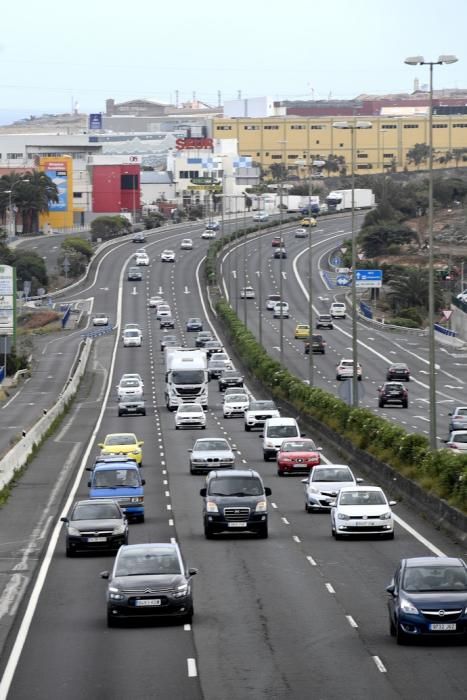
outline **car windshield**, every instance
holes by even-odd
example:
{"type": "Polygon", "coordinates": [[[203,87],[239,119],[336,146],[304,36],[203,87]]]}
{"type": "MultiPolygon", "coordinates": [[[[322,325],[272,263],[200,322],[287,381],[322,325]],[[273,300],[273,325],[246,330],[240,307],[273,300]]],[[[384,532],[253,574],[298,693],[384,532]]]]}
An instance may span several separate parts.
{"type": "Polygon", "coordinates": [[[196,324],[200,323],[200,319],[198,318],[190,318],[188,321],[189,324],[196,324]]]}
{"type": "Polygon", "coordinates": [[[109,519],[120,519],[122,516],[120,511],[115,504],[109,503],[102,503],[97,504],[85,504],[76,506],[70,518],[71,521],[84,520],[109,519]]]}
{"type": "Polygon", "coordinates": [[[259,496],[263,494],[263,489],[261,481],[256,478],[238,476],[240,477],[220,477],[212,479],[209,485],[209,495],[226,496],[259,496]]]}
{"type": "Polygon", "coordinates": [[[104,444],[107,446],[118,445],[136,445],[137,443],[135,436],[131,435],[118,434],[120,435],[107,436],[104,444]]]}
{"type": "Polygon", "coordinates": [[[452,441],[456,443],[467,443],[467,433],[454,433],[452,436],[452,441]]]}
{"type": "Polygon", "coordinates": [[[243,394],[228,394],[225,398],[225,402],[228,403],[233,402],[231,403],[242,402],[248,402],[248,398],[247,395],[243,394]]]}
{"type": "Polygon", "coordinates": [[[323,469],[315,467],[311,473],[311,481],[328,482],[353,482],[353,477],[348,469],[340,468],[323,468],[323,469]]]}
{"type": "Polygon", "coordinates": [[[277,426],[271,426],[268,428],[267,435],[268,438],[278,438],[297,437],[297,429],[295,425],[279,425],[277,426]]]}
{"type": "Polygon", "coordinates": [[[340,505],[386,505],[386,501],[382,492],[376,491],[355,491],[353,492],[346,492],[342,493],[339,502],[340,505]]]}
{"type": "Polygon", "coordinates": [[[160,575],[174,575],[183,573],[180,564],[176,551],[162,548],[158,549],[154,548],[148,549],[143,547],[129,550],[123,550],[119,556],[114,576],[160,575]]]}
{"type": "Polygon", "coordinates": [[[136,469],[108,469],[106,470],[99,470],[95,471],[93,482],[93,486],[96,488],[107,488],[130,487],[137,487],[141,485],[141,481],[138,473],[136,469]]]}
{"type": "Polygon", "coordinates": [[[203,409],[198,405],[187,405],[179,407],[178,412],[183,413],[204,413],[203,409]]]}
{"type": "Polygon", "coordinates": [[[125,337],[139,337],[140,333],[138,330],[125,330],[124,335],[125,333],[125,337]]]}
{"type": "Polygon", "coordinates": [[[230,447],[226,441],[221,439],[206,439],[208,440],[197,441],[194,446],[193,450],[194,452],[199,451],[230,451],[230,447]]]}
{"type": "Polygon", "coordinates": [[[467,573],[464,567],[460,566],[415,566],[413,567],[407,567],[404,573],[402,588],[406,591],[410,592],[433,591],[467,591],[467,573]]]}
{"type": "Polygon", "coordinates": [[[274,402],[270,401],[252,401],[249,406],[249,410],[277,410],[275,405],[274,402]]]}
{"type": "Polygon", "coordinates": [[[402,369],[407,369],[407,365],[400,363],[396,363],[391,366],[391,369],[397,369],[395,370],[402,369]]]}
{"type": "Polygon", "coordinates": [[[281,447],[281,451],[289,452],[302,451],[313,451],[317,449],[313,441],[308,439],[309,440],[293,441],[288,441],[283,443],[281,447]]]}
{"type": "Polygon", "coordinates": [[[121,381],[120,386],[121,387],[139,387],[140,384],[138,380],[134,379],[136,380],[125,380],[121,381]]]}
{"type": "Polygon", "coordinates": [[[188,385],[199,384],[204,383],[205,375],[203,370],[184,370],[172,370],[172,380],[174,384],[183,385],[188,385]]]}

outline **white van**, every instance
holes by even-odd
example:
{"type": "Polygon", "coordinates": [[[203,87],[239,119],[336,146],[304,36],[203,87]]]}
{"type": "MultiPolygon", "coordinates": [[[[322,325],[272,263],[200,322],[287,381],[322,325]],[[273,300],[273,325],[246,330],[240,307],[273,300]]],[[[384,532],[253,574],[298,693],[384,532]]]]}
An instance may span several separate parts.
{"type": "Polygon", "coordinates": [[[270,457],[275,457],[284,440],[298,438],[302,436],[296,420],[288,417],[273,417],[266,420],[264,426],[264,432],[259,435],[263,440],[263,453],[264,461],[269,461],[270,457]]]}
{"type": "Polygon", "coordinates": [[[346,319],[346,307],[345,303],[339,302],[335,302],[331,304],[329,312],[332,318],[341,318],[346,319]]]}

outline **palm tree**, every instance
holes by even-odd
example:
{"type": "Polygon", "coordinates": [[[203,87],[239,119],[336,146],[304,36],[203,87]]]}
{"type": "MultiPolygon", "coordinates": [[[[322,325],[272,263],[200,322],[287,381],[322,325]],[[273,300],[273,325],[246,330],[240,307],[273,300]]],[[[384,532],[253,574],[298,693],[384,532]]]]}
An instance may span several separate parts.
{"type": "Polygon", "coordinates": [[[44,172],[36,171],[32,171],[27,174],[28,183],[25,183],[24,187],[18,188],[23,198],[17,197],[17,206],[21,213],[23,222],[23,233],[37,232],[39,229],[39,213],[49,212],[49,203],[59,201],[57,186],[53,182],[44,172]]]}
{"type": "MultiPolygon", "coordinates": [[[[391,298],[394,308],[398,310],[405,308],[417,308],[422,309],[425,314],[428,312],[429,280],[427,268],[419,267],[409,267],[392,278],[390,284],[390,289],[386,294],[391,298]]],[[[438,281],[435,279],[435,308],[440,308],[442,304],[442,293],[438,281]]]]}

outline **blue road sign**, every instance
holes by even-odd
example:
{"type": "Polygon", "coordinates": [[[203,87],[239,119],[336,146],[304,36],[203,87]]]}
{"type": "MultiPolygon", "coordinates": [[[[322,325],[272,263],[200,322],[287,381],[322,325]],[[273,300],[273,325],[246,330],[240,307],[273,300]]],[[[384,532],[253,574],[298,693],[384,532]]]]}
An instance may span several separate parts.
{"type": "Polygon", "coordinates": [[[382,286],[382,279],[383,277],[382,270],[365,270],[357,269],[355,272],[355,282],[357,287],[371,287],[376,288],[382,286]]]}
{"type": "Polygon", "coordinates": [[[336,279],[336,285],[339,286],[347,286],[349,285],[351,281],[349,277],[345,275],[338,275],[336,279]]]}
{"type": "Polygon", "coordinates": [[[340,257],[336,256],[331,259],[331,264],[334,266],[338,267],[342,265],[342,260],[340,257]]]}

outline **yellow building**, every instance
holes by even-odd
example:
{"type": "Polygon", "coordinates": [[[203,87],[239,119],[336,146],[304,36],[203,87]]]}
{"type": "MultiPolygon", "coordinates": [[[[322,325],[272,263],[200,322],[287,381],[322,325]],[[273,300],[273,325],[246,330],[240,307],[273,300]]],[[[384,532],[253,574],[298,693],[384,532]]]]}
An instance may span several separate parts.
{"type": "MultiPolygon", "coordinates": [[[[288,169],[293,169],[301,177],[305,177],[314,160],[328,160],[331,154],[344,172],[351,172],[351,131],[332,127],[337,122],[345,120],[351,124],[355,121],[369,121],[372,128],[356,130],[355,172],[363,174],[380,173],[391,169],[395,171],[425,169],[428,162],[415,163],[408,158],[408,152],[417,144],[428,144],[428,117],[418,115],[409,117],[360,117],[356,118],[287,116],[260,118],[214,118],[213,123],[213,139],[234,138],[238,140],[238,153],[243,156],[250,156],[266,170],[274,163],[286,164],[288,169]]],[[[454,167],[461,165],[467,166],[467,116],[433,116],[434,168],[454,167]]]]}
{"type": "Polygon", "coordinates": [[[57,229],[64,229],[73,227],[73,160],[71,156],[67,155],[60,155],[49,157],[41,157],[39,161],[39,167],[52,181],[56,185],[58,193],[58,202],[49,202],[49,211],[39,214],[39,222],[40,228],[47,232],[57,229]]]}

